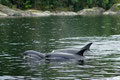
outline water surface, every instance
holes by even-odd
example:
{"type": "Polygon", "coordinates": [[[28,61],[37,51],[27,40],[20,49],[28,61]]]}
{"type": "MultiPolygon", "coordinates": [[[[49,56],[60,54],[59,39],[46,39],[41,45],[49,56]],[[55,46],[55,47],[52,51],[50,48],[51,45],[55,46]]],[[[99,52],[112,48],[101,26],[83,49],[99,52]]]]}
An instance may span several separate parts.
{"type": "Polygon", "coordinates": [[[0,21],[0,78],[1,80],[8,79],[30,79],[34,80],[38,79],[49,80],[56,80],[54,79],[63,80],[85,80],[105,78],[111,77],[120,76],[120,44],[120,18],[117,16],[101,16],[93,17],[95,16],[90,17],[72,16],[50,16],[50,17],[28,18],[1,18],[0,21]],[[47,63],[42,62],[41,64],[34,66],[29,65],[25,63],[21,54],[25,51],[30,50],[35,50],[44,53],[48,53],[54,50],[59,49],[72,48],[76,48],[78,49],[90,42],[93,42],[93,45],[91,47],[91,51],[89,54],[85,54],[86,60],[85,58],[85,63],[82,65],[77,64],[73,62],[69,62],[47,63]]]}

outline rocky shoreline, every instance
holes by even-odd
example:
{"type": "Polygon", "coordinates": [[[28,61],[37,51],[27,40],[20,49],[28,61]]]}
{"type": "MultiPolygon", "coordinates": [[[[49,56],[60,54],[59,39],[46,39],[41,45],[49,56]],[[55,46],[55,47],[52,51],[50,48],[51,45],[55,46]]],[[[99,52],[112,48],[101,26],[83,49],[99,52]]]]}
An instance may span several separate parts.
{"type": "Polygon", "coordinates": [[[24,11],[22,10],[16,9],[12,9],[6,6],[0,4],[0,17],[9,17],[13,16],[16,17],[14,16],[19,17],[32,17],[47,16],[72,16],[76,15],[89,16],[105,15],[120,15],[120,3],[116,4],[115,4],[110,8],[112,9],[110,9],[107,11],[106,12],[103,8],[97,7],[90,8],[88,9],[84,9],[77,12],[63,11],[59,11],[53,12],[47,11],[33,10],[31,10],[33,9],[24,11]]]}

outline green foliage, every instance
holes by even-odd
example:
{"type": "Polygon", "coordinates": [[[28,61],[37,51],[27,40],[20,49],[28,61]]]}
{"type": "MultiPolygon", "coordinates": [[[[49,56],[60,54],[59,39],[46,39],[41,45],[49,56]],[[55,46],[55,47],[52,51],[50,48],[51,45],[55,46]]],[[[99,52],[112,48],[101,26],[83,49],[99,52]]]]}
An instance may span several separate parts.
{"type": "Polygon", "coordinates": [[[5,4],[9,4],[9,0],[0,0],[1,3],[5,5],[5,4]]]}
{"type": "Polygon", "coordinates": [[[0,3],[4,5],[9,6],[11,7],[12,5],[13,4],[8,1],[10,0],[0,0],[0,3]]]}
{"type": "Polygon", "coordinates": [[[60,7],[59,7],[54,10],[56,11],[68,11],[68,8],[60,7]]]}
{"type": "Polygon", "coordinates": [[[112,5],[116,3],[120,3],[120,0],[0,0],[0,3],[7,6],[12,7],[16,7],[22,9],[26,9],[31,8],[43,10],[53,10],[51,11],[55,10],[59,10],[57,9],[64,10],[69,10],[76,11],[80,10],[84,8],[99,7],[101,7],[107,10],[107,9],[111,8],[112,5]]]}
{"type": "Polygon", "coordinates": [[[114,0],[115,3],[120,3],[120,0],[114,0]]]}
{"type": "Polygon", "coordinates": [[[26,9],[27,8],[31,8],[32,6],[31,1],[29,0],[24,3],[26,9]]]}

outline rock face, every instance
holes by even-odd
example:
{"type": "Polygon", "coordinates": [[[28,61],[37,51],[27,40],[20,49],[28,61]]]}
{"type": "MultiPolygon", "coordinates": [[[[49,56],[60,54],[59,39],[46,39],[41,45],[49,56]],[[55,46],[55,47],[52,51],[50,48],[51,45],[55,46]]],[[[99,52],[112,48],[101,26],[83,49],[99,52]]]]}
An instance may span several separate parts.
{"type": "Polygon", "coordinates": [[[109,10],[105,12],[104,11],[103,15],[117,15],[119,13],[109,10]]]}
{"type": "Polygon", "coordinates": [[[32,13],[34,17],[35,16],[70,16],[77,15],[77,13],[76,12],[64,11],[58,12],[60,11],[55,12],[45,11],[33,10],[26,10],[32,13]]]}
{"type": "Polygon", "coordinates": [[[107,11],[102,14],[104,15],[119,15],[120,13],[120,3],[116,3],[118,4],[115,4],[107,11]]]}
{"type": "Polygon", "coordinates": [[[50,16],[52,13],[49,11],[43,11],[45,12],[38,10],[34,10],[30,9],[32,10],[28,10],[25,12],[31,12],[33,16],[50,16]]]}
{"type": "Polygon", "coordinates": [[[2,12],[0,12],[0,17],[6,16],[4,17],[8,16],[8,15],[2,12]]]}
{"type": "Polygon", "coordinates": [[[78,14],[74,12],[67,12],[61,11],[63,12],[56,12],[51,15],[53,15],[66,16],[73,16],[78,14]]]}
{"type": "Polygon", "coordinates": [[[2,5],[0,5],[0,11],[7,15],[8,16],[32,16],[32,13],[27,12],[20,10],[14,10],[6,6],[2,5]]]}
{"type": "Polygon", "coordinates": [[[0,11],[1,11],[9,16],[20,16],[22,15],[18,12],[7,7],[2,5],[0,5],[0,11]]]}
{"type": "Polygon", "coordinates": [[[15,10],[8,7],[0,4],[0,17],[13,16],[28,17],[28,16],[32,17],[47,16],[72,16],[76,15],[89,16],[104,15],[120,15],[120,3],[116,3],[118,4],[115,4],[111,7],[112,8],[107,11],[106,12],[103,8],[95,7],[81,10],[77,12],[66,11],[62,11],[58,12],[60,11],[53,12],[47,11],[34,10],[30,10],[22,11],[24,10],[15,9],[15,10]]]}
{"type": "Polygon", "coordinates": [[[105,10],[103,8],[95,7],[94,8],[84,9],[78,12],[77,11],[78,15],[86,15],[84,16],[89,15],[102,15],[102,14],[105,10]]]}

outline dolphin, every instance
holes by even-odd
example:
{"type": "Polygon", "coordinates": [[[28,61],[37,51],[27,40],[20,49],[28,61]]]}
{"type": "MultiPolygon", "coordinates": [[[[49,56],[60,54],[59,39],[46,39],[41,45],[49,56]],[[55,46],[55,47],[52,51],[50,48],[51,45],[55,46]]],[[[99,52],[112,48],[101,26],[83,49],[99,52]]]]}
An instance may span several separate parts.
{"type": "Polygon", "coordinates": [[[90,50],[90,45],[91,47],[92,43],[90,43],[86,45],[82,48],[81,49],[80,51],[70,50],[60,50],[54,51],[48,54],[47,53],[45,57],[46,59],[47,60],[84,60],[84,52],[88,50],[90,50]]]}
{"type": "Polygon", "coordinates": [[[56,50],[50,53],[44,54],[46,53],[42,53],[32,50],[25,51],[23,54],[25,58],[30,58],[40,60],[44,59],[47,60],[54,60],[58,61],[59,60],[64,60],[62,61],[67,60],[84,60],[84,55],[85,51],[90,50],[90,45],[91,47],[92,43],[89,43],[83,47],[78,51],[74,50],[68,50],[62,49],[64,50],[56,50]]]}

